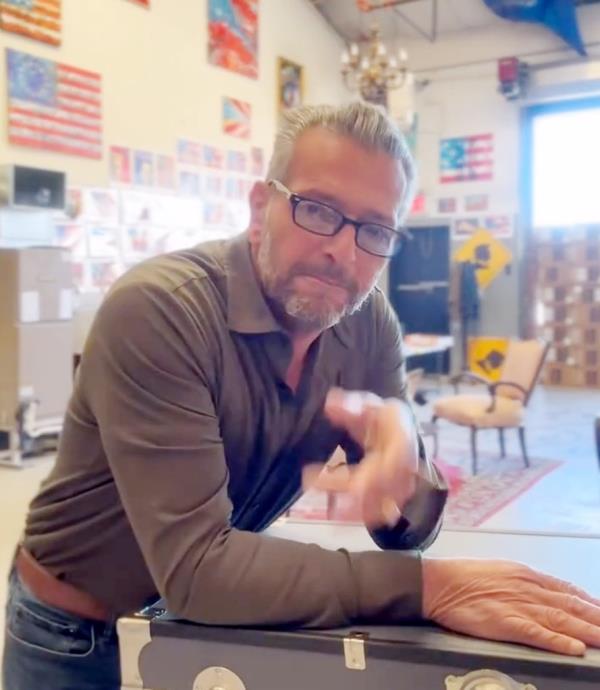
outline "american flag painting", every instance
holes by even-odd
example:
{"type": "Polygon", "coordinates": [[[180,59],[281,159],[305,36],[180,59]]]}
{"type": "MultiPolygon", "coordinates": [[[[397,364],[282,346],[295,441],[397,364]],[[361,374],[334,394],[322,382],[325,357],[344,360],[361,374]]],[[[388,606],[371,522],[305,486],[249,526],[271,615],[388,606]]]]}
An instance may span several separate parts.
{"type": "Polygon", "coordinates": [[[208,57],[211,64],[222,67],[252,78],[258,78],[258,22],[259,0],[208,0],[208,13],[209,17],[208,26],[209,36],[208,57]]]}
{"type": "Polygon", "coordinates": [[[232,98],[225,97],[223,100],[223,129],[224,133],[241,138],[247,139],[250,138],[251,122],[251,104],[232,98]]]}
{"type": "Polygon", "coordinates": [[[222,169],[224,166],[224,154],[223,150],[211,145],[203,145],[203,164],[207,167],[217,169],[222,169]]]}
{"type": "Polygon", "coordinates": [[[101,75],[13,50],[7,48],[8,82],[8,130],[9,142],[15,145],[47,150],[95,159],[102,158],[101,75]]]}
{"type": "Polygon", "coordinates": [[[457,138],[442,139],[440,143],[440,183],[448,183],[470,181],[482,181],[491,180],[493,176],[493,153],[494,149],[493,134],[488,134],[475,135],[457,138]]]}
{"type": "Polygon", "coordinates": [[[58,47],[61,43],[61,0],[0,0],[0,27],[4,30],[37,40],[58,47]]]}

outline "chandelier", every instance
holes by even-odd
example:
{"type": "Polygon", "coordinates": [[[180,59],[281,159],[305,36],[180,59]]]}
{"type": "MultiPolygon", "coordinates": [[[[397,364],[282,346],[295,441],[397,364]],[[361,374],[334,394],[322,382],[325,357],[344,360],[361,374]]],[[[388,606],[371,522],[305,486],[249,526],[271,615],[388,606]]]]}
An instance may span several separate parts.
{"type": "Polygon", "coordinates": [[[398,88],[404,85],[408,72],[406,64],[407,60],[406,50],[400,49],[396,55],[390,53],[380,38],[380,33],[378,27],[374,26],[369,30],[369,41],[365,50],[361,52],[357,43],[352,43],[349,48],[344,50],[341,57],[341,72],[347,86],[353,90],[358,90],[366,101],[385,102],[388,90],[398,88]]]}

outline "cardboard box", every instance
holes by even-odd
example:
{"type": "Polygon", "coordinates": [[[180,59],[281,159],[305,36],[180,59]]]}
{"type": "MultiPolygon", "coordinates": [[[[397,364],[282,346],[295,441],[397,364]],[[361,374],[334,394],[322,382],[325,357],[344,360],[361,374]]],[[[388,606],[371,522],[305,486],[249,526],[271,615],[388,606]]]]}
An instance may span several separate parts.
{"type": "Polygon", "coordinates": [[[566,274],[567,272],[566,283],[587,284],[593,284],[598,285],[600,282],[600,264],[587,264],[583,265],[570,265],[567,269],[566,274]]]}
{"type": "Polygon", "coordinates": [[[584,385],[584,376],[583,371],[579,368],[563,364],[554,363],[550,363],[545,366],[544,373],[544,381],[545,385],[575,387],[579,387],[584,385]]]}
{"type": "Polygon", "coordinates": [[[566,260],[578,264],[600,264],[600,244],[599,240],[594,242],[574,242],[566,246],[566,260]]]}
{"type": "Polygon", "coordinates": [[[572,330],[569,326],[563,325],[552,325],[546,324],[539,330],[538,335],[547,342],[558,344],[564,342],[569,345],[572,330]]]}
{"type": "Polygon", "coordinates": [[[600,285],[585,285],[583,286],[578,286],[575,293],[577,300],[584,304],[600,304],[600,285]]]}
{"type": "Polygon", "coordinates": [[[13,427],[16,409],[21,399],[31,397],[37,398],[40,404],[37,412],[38,420],[63,418],[72,389],[73,328],[71,320],[30,324],[22,324],[6,329],[0,328],[0,428],[4,429],[13,427]]]}
{"type": "Polygon", "coordinates": [[[558,264],[542,264],[539,266],[538,283],[543,286],[550,286],[560,284],[562,285],[571,283],[572,279],[571,268],[565,263],[558,264]]]}
{"type": "Polygon", "coordinates": [[[574,346],[560,344],[552,347],[549,353],[549,357],[548,361],[575,367],[582,369],[600,369],[600,351],[593,347],[586,347],[578,345],[574,346]]]}
{"type": "Polygon", "coordinates": [[[579,343],[588,346],[592,346],[600,348],[600,327],[592,327],[588,328],[577,329],[575,336],[577,338],[579,338],[579,343]]]}
{"type": "Polygon", "coordinates": [[[594,303],[590,304],[578,303],[580,304],[569,305],[564,307],[569,314],[565,317],[569,323],[576,323],[578,327],[587,328],[600,328],[600,303],[594,303]]]}
{"type": "Polygon", "coordinates": [[[551,303],[543,305],[544,323],[559,324],[565,326],[571,326],[575,324],[575,310],[579,305],[572,305],[561,303],[551,303]]]}
{"type": "Polygon", "coordinates": [[[37,323],[41,322],[71,320],[73,305],[71,265],[69,252],[59,247],[31,247],[18,249],[0,249],[0,302],[2,306],[0,320],[10,323],[37,323]]]}
{"type": "Polygon", "coordinates": [[[587,387],[600,387],[600,368],[595,369],[587,369],[583,371],[584,379],[584,385],[587,387]]]}
{"type": "Polygon", "coordinates": [[[68,252],[56,247],[36,247],[20,249],[0,249],[0,429],[13,429],[18,404],[23,398],[34,397],[41,401],[37,413],[38,420],[62,418],[71,389],[72,355],[73,348],[71,270],[68,252]]]}
{"type": "Polygon", "coordinates": [[[578,286],[568,285],[555,285],[553,286],[540,286],[538,290],[538,297],[540,301],[547,303],[573,303],[581,300],[581,291],[578,286]]]}
{"type": "Polygon", "coordinates": [[[536,250],[537,259],[540,265],[549,266],[556,264],[564,264],[567,260],[567,251],[568,245],[563,243],[556,243],[541,243],[537,245],[536,250]]]}

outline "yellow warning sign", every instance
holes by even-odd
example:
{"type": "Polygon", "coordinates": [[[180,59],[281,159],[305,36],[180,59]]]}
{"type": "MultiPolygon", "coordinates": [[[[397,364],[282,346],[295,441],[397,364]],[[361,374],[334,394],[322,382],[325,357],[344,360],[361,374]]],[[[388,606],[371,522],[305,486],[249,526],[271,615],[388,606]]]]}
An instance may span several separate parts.
{"type": "Polygon", "coordinates": [[[468,348],[468,366],[470,371],[493,381],[499,381],[508,345],[508,339],[483,337],[474,337],[469,339],[468,348]]]}
{"type": "Polygon", "coordinates": [[[473,233],[470,239],[458,248],[453,257],[455,261],[462,262],[469,261],[475,265],[478,285],[482,288],[487,287],[513,258],[509,249],[494,237],[492,233],[484,229],[479,229],[473,233]]]}

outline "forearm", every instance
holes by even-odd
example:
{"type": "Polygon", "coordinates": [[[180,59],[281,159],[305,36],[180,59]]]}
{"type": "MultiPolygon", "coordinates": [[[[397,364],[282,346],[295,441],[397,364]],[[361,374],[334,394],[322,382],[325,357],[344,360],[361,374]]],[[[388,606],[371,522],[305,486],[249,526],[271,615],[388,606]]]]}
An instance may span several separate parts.
{"type": "Polygon", "coordinates": [[[322,628],[349,625],[354,622],[373,623],[399,623],[421,618],[422,591],[420,556],[413,553],[398,553],[329,551],[316,546],[228,529],[216,537],[208,548],[200,547],[196,556],[189,554],[175,563],[159,586],[170,610],[182,618],[212,625],[287,625],[322,628]]]}

